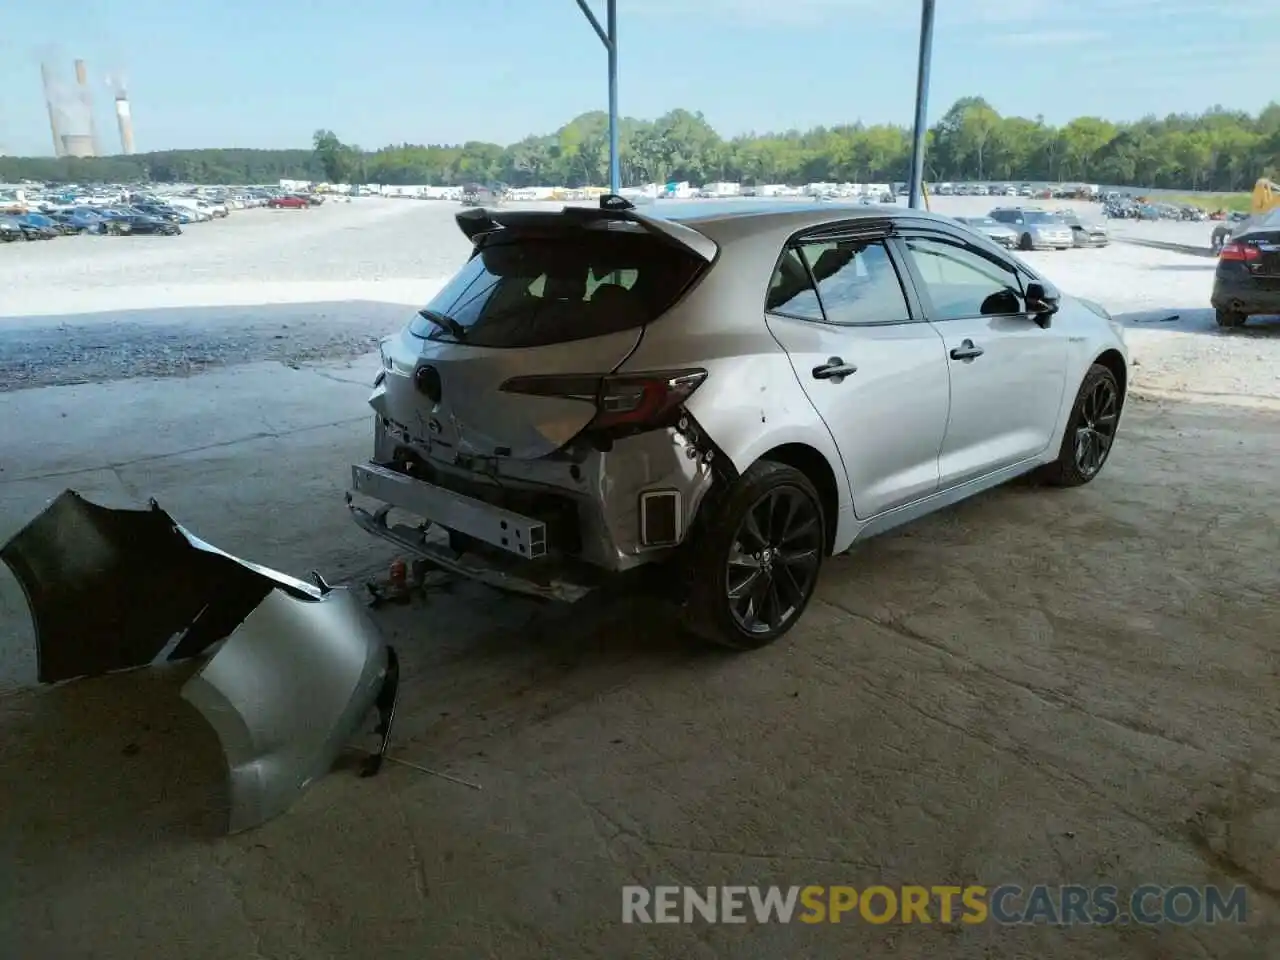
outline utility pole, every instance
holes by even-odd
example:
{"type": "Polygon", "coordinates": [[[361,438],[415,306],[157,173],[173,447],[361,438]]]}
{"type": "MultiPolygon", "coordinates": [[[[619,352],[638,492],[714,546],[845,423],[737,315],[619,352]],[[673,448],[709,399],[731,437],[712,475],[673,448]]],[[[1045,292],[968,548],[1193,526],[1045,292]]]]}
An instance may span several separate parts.
{"type": "Polygon", "coordinates": [[[935,5],[935,0],[922,0],[922,12],[919,48],[912,158],[909,188],[909,206],[916,209],[921,206],[927,131],[927,115],[935,5]]]}
{"type": "Polygon", "coordinates": [[[606,49],[608,60],[608,104],[610,155],[610,193],[617,194],[620,189],[619,125],[617,87],[617,0],[606,0],[606,17],[607,29],[602,26],[587,4],[586,0],[576,0],[577,4],[606,49]]]}

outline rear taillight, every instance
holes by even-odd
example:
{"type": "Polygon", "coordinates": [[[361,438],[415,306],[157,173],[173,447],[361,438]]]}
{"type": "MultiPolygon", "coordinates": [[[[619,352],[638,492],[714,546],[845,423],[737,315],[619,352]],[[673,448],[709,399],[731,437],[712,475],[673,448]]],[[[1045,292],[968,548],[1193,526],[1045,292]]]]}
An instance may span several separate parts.
{"type": "Polygon", "coordinates": [[[1247,243],[1237,242],[1229,242],[1222,247],[1219,260],[1237,262],[1254,262],[1261,259],[1261,252],[1258,247],[1247,243]]]}
{"type": "Polygon", "coordinates": [[[596,414],[584,432],[618,436],[673,425],[683,404],[708,376],[704,369],[682,369],[627,375],[608,376],[560,375],[516,377],[503,383],[501,389],[507,393],[578,400],[595,404],[596,414]]]}

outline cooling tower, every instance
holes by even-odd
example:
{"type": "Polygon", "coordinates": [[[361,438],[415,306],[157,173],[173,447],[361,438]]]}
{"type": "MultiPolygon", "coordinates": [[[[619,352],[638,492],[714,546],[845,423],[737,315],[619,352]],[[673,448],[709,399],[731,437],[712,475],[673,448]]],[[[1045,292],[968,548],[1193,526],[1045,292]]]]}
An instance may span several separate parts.
{"type": "Polygon", "coordinates": [[[83,156],[96,156],[98,152],[98,139],[95,119],[93,111],[92,96],[87,79],[87,68],[84,60],[77,59],[74,64],[78,96],[88,127],[88,136],[91,152],[87,154],[71,154],[83,156]]]}
{"type": "Polygon", "coordinates": [[[126,96],[118,95],[115,101],[115,107],[122,150],[123,155],[131,155],[135,153],[134,139],[131,119],[130,104],[126,96]]]}
{"type": "Polygon", "coordinates": [[[57,87],[50,66],[46,63],[41,63],[42,79],[54,148],[56,156],[61,157],[65,155],[58,99],[57,87]]]}
{"type": "Polygon", "coordinates": [[[62,136],[62,149],[59,155],[80,158],[87,158],[96,156],[93,136],[85,134],[67,134],[62,136]]]}

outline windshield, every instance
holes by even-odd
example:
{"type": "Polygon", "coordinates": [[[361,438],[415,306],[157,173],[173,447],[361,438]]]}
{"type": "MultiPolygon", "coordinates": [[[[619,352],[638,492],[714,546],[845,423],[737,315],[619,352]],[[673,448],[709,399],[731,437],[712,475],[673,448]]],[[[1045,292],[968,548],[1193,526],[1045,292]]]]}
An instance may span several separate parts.
{"type": "Polygon", "coordinates": [[[1023,214],[1024,221],[1030,224],[1041,224],[1046,225],[1062,223],[1061,218],[1049,213],[1034,211],[1028,211],[1023,214]]]}
{"type": "Polygon", "coordinates": [[[464,333],[457,339],[446,328],[421,315],[410,323],[410,333],[421,338],[462,342],[481,347],[531,347],[595,337],[641,326],[661,315],[681,294],[702,267],[701,260],[645,235],[616,232],[593,232],[589,235],[502,238],[486,244],[428,304],[425,311],[450,318],[464,333]]]}

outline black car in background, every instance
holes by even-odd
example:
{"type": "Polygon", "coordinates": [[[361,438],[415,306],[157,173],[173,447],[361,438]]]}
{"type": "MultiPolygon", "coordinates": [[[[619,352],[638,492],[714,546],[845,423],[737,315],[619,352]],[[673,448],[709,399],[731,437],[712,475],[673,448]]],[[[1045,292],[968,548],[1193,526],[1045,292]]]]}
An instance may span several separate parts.
{"type": "Polygon", "coordinates": [[[11,242],[25,240],[26,236],[16,218],[11,216],[0,216],[0,242],[11,242]]]}
{"type": "Polygon", "coordinates": [[[15,218],[25,234],[27,240],[52,239],[63,234],[62,227],[47,216],[37,213],[26,213],[15,218]]]}
{"type": "Polygon", "coordinates": [[[1211,298],[1218,326],[1226,328],[1241,327],[1251,315],[1280,315],[1280,208],[1252,219],[1239,226],[1221,248],[1211,298]]]}
{"type": "Polygon", "coordinates": [[[132,208],[124,208],[104,211],[103,219],[105,232],[111,235],[163,235],[170,236],[182,234],[182,230],[178,223],[145,214],[132,208]]]}
{"type": "Polygon", "coordinates": [[[182,217],[172,208],[163,204],[151,202],[141,202],[130,205],[129,210],[134,211],[148,217],[153,217],[175,224],[181,223],[182,217]]]}

